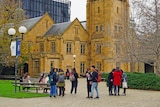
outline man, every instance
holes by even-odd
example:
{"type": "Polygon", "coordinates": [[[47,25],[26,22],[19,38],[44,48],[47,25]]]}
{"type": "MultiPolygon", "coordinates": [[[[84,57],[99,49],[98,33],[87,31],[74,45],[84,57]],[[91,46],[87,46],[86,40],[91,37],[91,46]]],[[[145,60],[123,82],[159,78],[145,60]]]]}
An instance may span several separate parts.
{"type": "Polygon", "coordinates": [[[99,98],[98,85],[98,81],[97,83],[98,77],[98,72],[96,70],[94,64],[92,67],[91,65],[92,76],[92,80],[91,93],[91,97],[89,98],[93,98],[94,94],[94,88],[96,90],[97,96],[94,98],[99,98]]]}
{"type": "Polygon", "coordinates": [[[121,83],[122,73],[119,68],[120,67],[116,67],[116,69],[115,69],[113,74],[114,82],[113,80],[114,88],[114,94],[115,96],[118,92],[118,97],[119,95],[120,87],[121,83]]]}

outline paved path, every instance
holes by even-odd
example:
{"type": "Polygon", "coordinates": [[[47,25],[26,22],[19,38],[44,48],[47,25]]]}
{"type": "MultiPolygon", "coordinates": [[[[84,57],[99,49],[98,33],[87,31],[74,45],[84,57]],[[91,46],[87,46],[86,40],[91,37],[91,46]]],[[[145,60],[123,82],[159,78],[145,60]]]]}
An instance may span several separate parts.
{"type": "Polygon", "coordinates": [[[86,83],[85,79],[79,79],[78,93],[76,95],[74,94],[70,94],[70,81],[67,80],[66,83],[66,95],[63,97],[58,96],[55,98],[46,97],[38,98],[30,98],[22,99],[4,98],[0,97],[0,107],[160,107],[160,91],[152,91],[136,90],[128,89],[127,92],[127,96],[108,96],[108,88],[106,87],[106,83],[104,82],[99,83],[99,87],[100,97],[99,99],[89,99],[85,98],[87,94],[86,93],[86,83]]]}

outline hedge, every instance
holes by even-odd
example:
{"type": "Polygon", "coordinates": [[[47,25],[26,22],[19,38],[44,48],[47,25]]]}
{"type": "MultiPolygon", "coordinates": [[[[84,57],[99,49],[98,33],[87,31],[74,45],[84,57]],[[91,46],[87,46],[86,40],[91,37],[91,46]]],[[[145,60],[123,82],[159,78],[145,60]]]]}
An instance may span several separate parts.
{"type": "MultiPolygon", "coordinates": [[[[155,75],[157,74],[149,73],[143,73],[133,72],[131,73],[127,72],[128,82],[128,87],[132,89],[136,89],[149,90],[160,90],[160,77],[158,76],[155,75]]],[[[103,73],[102,76],[102,78],[106,78],[107,81],[108,73],[103,73]]]]}

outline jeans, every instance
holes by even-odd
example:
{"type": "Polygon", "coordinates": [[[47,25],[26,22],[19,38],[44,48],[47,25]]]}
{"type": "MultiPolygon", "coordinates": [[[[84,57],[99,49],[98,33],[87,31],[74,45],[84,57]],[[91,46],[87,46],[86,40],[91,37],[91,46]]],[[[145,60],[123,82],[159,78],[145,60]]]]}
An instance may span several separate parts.
{"type": "Polygon", "coordinates": [[[116,96],[117,92],[119,96],[120,86],[116,85],[118,86],[114,86],[114,93],[116,96]]]}
{"type": "Polygon", "coordinates": [[[99,97],[98,86],[98,82],[92,82],[91,91],[91,97],[95,96],[94,95],[94,88],[96,90],[97,96],[95,97],[99,97]]]}
{"type": "Polygon", "coordinates": [[[50,96],[56,96],[57,94],[57,90],[56,85],[51,85],[50,88],[50,96]]]}

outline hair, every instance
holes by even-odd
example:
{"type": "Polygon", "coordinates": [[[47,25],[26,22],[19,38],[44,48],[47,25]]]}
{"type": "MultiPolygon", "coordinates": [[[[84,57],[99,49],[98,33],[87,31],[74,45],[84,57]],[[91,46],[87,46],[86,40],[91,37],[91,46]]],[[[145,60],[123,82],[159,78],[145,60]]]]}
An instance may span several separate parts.
{"type": "Polygon", "coordinates": [[[95,66],[93,64],[91,67],[95,68],[95,66]]]}

